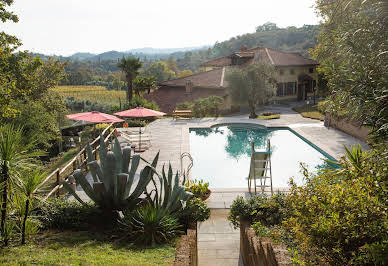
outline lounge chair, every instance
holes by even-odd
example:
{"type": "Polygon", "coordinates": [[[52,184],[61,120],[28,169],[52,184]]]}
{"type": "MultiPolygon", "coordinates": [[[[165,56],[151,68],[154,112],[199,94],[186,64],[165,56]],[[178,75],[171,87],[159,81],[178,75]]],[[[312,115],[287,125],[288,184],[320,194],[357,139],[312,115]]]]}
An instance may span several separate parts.
{"type": "Polygon", "coordinates": [[[254,146],[254,142],[252,142],[252,151],[250,169],[248,180],[248,189],[251,194],[252,188],[253,186],[255,194],[257,194],[257,188],[260,187],[262,193],[264,194],[266,188],[270,187],[271,191],[271,194],[273,194],[272,180],[271,157],[271,147],[269,139],[267,142],[267,150],[262,152],[256,152],[254,146]]]}

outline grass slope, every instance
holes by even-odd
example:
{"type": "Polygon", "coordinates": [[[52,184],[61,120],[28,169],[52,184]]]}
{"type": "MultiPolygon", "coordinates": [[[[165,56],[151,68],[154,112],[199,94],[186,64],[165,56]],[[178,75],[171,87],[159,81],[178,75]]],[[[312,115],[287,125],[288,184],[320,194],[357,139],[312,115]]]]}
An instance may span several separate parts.
{"type": "Polygon", "coordinates": [[[96,234],[85,232],[71,232],[47,231],[38,235],[34,240],[30,240],[27,245],[21,246],[15,246],[0,248],[0,265],[30,265],[34,264],[43,265],[172,265],[175,257],[175,248],[170,245],[159,246],[155,248],[141,249],[136,248],[128,244],[124,244],[120,242],[116,243],[96,234]]]}

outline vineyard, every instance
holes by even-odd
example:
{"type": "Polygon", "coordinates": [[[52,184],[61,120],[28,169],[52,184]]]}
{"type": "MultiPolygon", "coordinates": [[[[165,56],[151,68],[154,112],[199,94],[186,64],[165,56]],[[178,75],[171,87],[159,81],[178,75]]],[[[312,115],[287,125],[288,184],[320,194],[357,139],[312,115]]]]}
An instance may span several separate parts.
{"type": "Polygon", "coordinates": [[[123,103],[125,100],[125,95],[126,97],[125,91],[121,91],[109,90],[102,86],[58,86],[54,88],[53,87],[53,91],[58,92],[64,99],[68,97],[74,97],[75,100],[87,100],[91,102],[105,103],[114,104],[119,104],[120,98],[123,103]]]}

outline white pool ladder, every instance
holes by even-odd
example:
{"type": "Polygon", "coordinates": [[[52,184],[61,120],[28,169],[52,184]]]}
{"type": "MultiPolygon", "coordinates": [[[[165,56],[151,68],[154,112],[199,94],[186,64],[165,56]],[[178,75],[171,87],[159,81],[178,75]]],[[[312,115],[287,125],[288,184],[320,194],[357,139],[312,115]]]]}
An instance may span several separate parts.
{"type": "Polygon", "coordinates": [[[270,140],[267,140],[267,148],[266,152],[256,152],[254,146],[254,142],[252,142],[252,151],[250,169],[248,179],[248,189],[250,194],[253,186],[255,194],[257,194],[257,188],[261,188],[261,193],[264,194],[266,188],[270,187],[271,195],[273,195],[272,177],[271,156],[271,149],[270,140]],[[260,183],[257,183],[256,179],[260,181],[260,183]]]}
{"type": "Polygon", "coordinates": [[[186,152],[185,152],[181,154],[180,158],[180,162],[181,170],[180,174],[182,177],[184,173],[188,179],[189,175],[189,174],[193,166],[193,159],[190,153],[186,152]],[[189,158],[190,162],[186,169],[185,171],[183,165],[183,160],[185,157],[189,158]]]}

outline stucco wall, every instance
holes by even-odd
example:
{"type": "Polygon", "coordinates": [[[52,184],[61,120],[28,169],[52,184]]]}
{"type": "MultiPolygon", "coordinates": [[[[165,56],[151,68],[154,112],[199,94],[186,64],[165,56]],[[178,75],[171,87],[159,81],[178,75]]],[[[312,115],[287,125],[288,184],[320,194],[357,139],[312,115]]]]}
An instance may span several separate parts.
{"type": "Polygon", "coordinates": [[[361,140],[365,142],[368,138],[368,134],[370,133],[370,129],[364,126],[359,125],[355,123],[345,119],[338,119],[329,114],[325,114],[328,119],[328,126],[336,128],[348,134],[361,140]]]}

